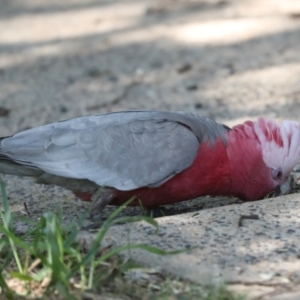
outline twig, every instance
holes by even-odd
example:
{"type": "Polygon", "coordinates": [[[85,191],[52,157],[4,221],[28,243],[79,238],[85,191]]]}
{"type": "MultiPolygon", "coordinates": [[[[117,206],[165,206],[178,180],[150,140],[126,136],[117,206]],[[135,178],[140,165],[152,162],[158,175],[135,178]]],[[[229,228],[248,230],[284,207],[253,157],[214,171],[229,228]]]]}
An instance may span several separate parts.
{"type": "Polygon", "coordinates": [[[31,215],[28,209],[26,202],[23,202],[24,208],[26,213],[29,218],[31,218],[31,215]]]}

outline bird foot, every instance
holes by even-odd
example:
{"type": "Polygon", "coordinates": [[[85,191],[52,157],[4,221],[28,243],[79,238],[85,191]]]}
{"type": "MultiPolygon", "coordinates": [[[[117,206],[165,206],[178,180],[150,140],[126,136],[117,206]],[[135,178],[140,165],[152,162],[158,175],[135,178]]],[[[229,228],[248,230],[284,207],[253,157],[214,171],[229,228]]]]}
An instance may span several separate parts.
{"type": "Polygon", "coordinates": [[[102,191],[97,191],[93,194],[92,198],[92,202],[90,211],[89,215],[89,219],[93,221],[94,222],[99,221],[101,218],[101,213],[106,206],[115,198],[114,194],[112,190],[104,190],[102,191]]]}
{"type": "Polygon", "coordinates": [[[181,213],[178,209],[174,208],[157,207],[157,208],[150,209],[146,209],[145,211],[145,215],[149,216],[153,218],[157,218],[167,216],[176,215],[180,213],[181,213]]]}

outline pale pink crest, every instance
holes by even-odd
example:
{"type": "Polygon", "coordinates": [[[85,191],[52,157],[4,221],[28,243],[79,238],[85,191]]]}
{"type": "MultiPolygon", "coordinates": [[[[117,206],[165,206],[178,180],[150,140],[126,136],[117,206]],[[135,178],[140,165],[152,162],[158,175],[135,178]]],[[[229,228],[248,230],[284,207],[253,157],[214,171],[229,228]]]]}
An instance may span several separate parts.
{"type": "Polygon", "coordinates": [[[274,120],[270,120],[261,118],[253,124],[254,130],[256,134],[261,145],[262,151],[263,159],[266,165],[271,168],[281,168],[284,176],[288,175],[296,165],[300,158],[300,130],[299,123],[292,121],[285,121],[278,125],[274,120]]]}

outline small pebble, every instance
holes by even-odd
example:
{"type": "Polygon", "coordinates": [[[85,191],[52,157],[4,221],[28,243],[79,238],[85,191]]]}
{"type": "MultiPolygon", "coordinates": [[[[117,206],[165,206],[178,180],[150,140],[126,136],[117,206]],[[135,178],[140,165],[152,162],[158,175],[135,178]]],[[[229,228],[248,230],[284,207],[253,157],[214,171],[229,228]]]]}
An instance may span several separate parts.
{"type": "Polygon", "coordinates": [[[62,105],[59,106],[59,111],[62,113],[67,113],[68,112],[68,108],[66,106],[62,105]]]}
{"type": "Polygon", "coordinates": [[[73,84],[76,80],[73,76],[69,76],[67,79],[67,83],[69,84],[73,84]]]}
{"type": "Polygon", "coordinates": [[[198,85],[195,83],[189,83],[186,85],[186,89],[190,91],[193,91],[198,89],[198,85]]]}
{"type": "Polygon", "coordinates": [[[203,108],[203,104],[199,102],[197,104],[196,102],[194,106],[196,109],[200,109],[203,108]]]}
{"type": "Polygon", "coordinates": [[[87,70],[87,75],[90,77],[99,77],[104,73],[102,72],[96,67],[91,67],[91,68],[87,70]]]}
{"type": "Polygon", "coordinates": [[[9,115],[10,114],[10,110],[4,107],[0,107],[0,117],[5,117],[9,115]]]}
{"type": "Polygon", "coordinates": [[[111,75],[107,77],[108,81],[113,82],[117,82],[118,81],[118,77],[114,75],[111,75]]]}
{"type": "Polygon", "coordinates": [[[180,73],[184,73],[190,71],[192,69],[192,65],[190,63],[186,63],[184,64],[177,69],[177,72],[180,73]]]}

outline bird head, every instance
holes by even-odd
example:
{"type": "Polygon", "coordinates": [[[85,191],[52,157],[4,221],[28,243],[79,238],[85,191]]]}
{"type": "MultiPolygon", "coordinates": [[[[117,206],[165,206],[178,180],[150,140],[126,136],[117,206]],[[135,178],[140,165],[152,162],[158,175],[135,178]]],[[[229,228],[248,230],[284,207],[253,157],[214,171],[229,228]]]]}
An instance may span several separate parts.
{"type": "Polygon", "coordinates": [[[300,156],[300,130],[298,122],[286,121],[279,125],[274,120],[265,120],[261,118],[256,122],[254,124],[254,130],[261,146],[263,160],[266,165],[271,171],[271,176],[275,183],[280,185],[286,181],[289,175],[299,160],[300,156]]]}
{"type": "Polygon", "coordinates": [[[233,176],[232,185],[236,180],[239,185],[231,187],[235,191],[235,195],[245,200],[257,200],[263,198],[266,194],[279,189],[282,184],[287,180],[290,173],[300,159],[300,128],[298,123],[293,121],[285,121],[279,124],[272,120],[260,118],[256,122],[248,121],[241,125],[233,127],[230,139],[234,146],[234,149],[229,149],[228,155],[233,162],[232,168],[233,176]]]}

